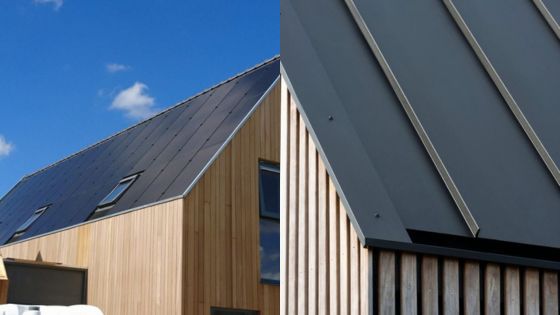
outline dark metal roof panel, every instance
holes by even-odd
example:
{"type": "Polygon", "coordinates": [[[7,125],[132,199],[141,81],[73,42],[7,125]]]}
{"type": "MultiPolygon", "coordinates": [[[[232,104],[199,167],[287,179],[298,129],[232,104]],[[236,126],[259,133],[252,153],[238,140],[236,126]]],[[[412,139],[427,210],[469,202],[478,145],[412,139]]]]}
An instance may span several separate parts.
{"type": "MultiPolygon", "coordinates": [[[[409,3],[405,0],[381,1],[357,0],[356,4],[386,57],[459,189],[480,226],[480,237],[512,242],[551,246],[560,246],[560,230],[542,229],[550,222],[560,222],[560,191],[517,122],[512,116],[500,94],[457,27],[441,1],[435,0],[409,3]]],[[[528,6],[514,9],[518,18],[524,10],[539,14],[528,1],[528,6]]],[[[531,103],[541,115],[553,115],[555,113],[531,103]]],[[[531,23],[541,23],[542,19],[523,20],[524,27],[530,28],[531,23]]],[[[484,10],[490,11],[491,3],[484,1],[484,10]]],[[[494,12],[494,19],[500,24],[499,12],[494,12]]],[[[550,31],[546,28],[539,30],[548,35],[550,31]]],[[[495,5],[498,1],[490,1],[495,5]]]]}
{"type": "Polygon", "coordinates": [[[555,19],[556,23],[560,23],[560,1],[556,0],[543,0],[543,2],[546,6],[548,10],[555,19]]]}
{"type": "MultiPolygon", "coordinates": [[[[394,233],[372,228],[375,212],[395,213],[398,220],[386,222],[391,230],[414,230],[469,237],[466,225],[427,152],[428,146],[422,143],[395,94],[402,90],[473,216],[480,226],[480,238],[560,248],[560,233],[554,224],[560,221],[560,190],[534,146],[510,110],[502,95],[442,1],[353,0],[363,20],[355,20],[344,1],[308,1],[282,0],[281,43],[282,65],[305,118],[340,192],[346,200],[355,227],[363,232],[363,239],[393,241],[394,233]],[[384,56],[382,61],[373,53],[356,22],[364,23],[384,56]],[[389,84],[389,76],[395,76],[399,89],[389,84]],[[380,68],[380,61],[387,64],[390,74],[380,68]],[[325,118],[335,116],[331,124],[325,118]]],[[[468,18],[486,21],[474,33],[484,33],[486,45],[506,45],[495,56],[507,70],[516,86],[527,98],[526,105],[544,121],[558,116],[555,109],[548,111],[547,106],[558,103],[555,89],[548,89],[556,82],[557,40],[531,2],[519,4],[510,5],[504,1],[461,1],[461,5],[478,8],[468,18]],[[539,44],[513,51],[520,42],[532,40],[539,44]],[[536,72],[550,62],[554,65],[542,73],[536,72]],[[524,22],[515,24],[513,16],[521,16],[524,22]],[[523,68],[536,66],[524,77],[523,68]],[[526,38],[513,38],[520,33],[526,38]]],[[[558,133],[550,132],[551,141],[558,141],[558,133]]],[[[549,130],[555,130],[558,124],[548,124],[549,130]]]]}
{"type": "Polygon", "coordinates": [[[234,131],[275,81],[279,74],[279,59],[275,58],[194,97],[160,114],[21,180],[0,202],[0,244],[6,243],[20,225],[40,207],[50,204],[49,208],[26,232],[23,239],[47,233],[84,222],[94,210],[99,202],[110,192],[121,179],[135,173],[142,172],[139,178],[108,213],[113,214],[172,198],[181,196],[192,183],[234,131]],[[182,172],[188,164],[192,172],[186,177],[182,172]],[[206,138],[212,143],[212,150],[208,148],[206,138]],[[193,156],[191,162],[186,156],[193,156]]]}
{"type": "Polygon", "coordinates": [[[560,125],[557,120],[560,115],[560,91],[559,87],[560,77],[560,41],[549,27],[546,21],[532,2],[523,0],[502,0],[496,1],[466,0],[454,0],[457,8],[511,94],[557,165],[560,164],[560,125]]]}

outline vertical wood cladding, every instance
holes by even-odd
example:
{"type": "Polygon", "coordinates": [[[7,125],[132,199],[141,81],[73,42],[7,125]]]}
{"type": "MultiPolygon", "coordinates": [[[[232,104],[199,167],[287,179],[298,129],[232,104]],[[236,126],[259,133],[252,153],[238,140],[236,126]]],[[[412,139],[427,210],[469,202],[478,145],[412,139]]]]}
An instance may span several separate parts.
{"type": "Polygon", "coordinates": [[[56,262],[88,269],[88,303],[100,307],[106,315],[199,314],[209,315],[211,307],[256,310],[265,315],[279,313],[279,285],[260,284],[259,235],[259,160],[280,162],[280,88],[278,84],[269,94],[185,198],[108,218],[23,242],[0,248],[0,254],[6,257],[34,260],[40,252],[45,261],[56,262]]]}
{"type": "Polygon", "coordinates": [[[559,315],[559,295],[558,272],[554,271],[422,254],[363,248],[348,218],[319,154],[286,84],[283,81],[282,94],[282,185],[281,192],[283,214],[282,218],[282,289],[281,314],[437,314],[488,314],[534,314],[559,315]]]}
{"type": "Polygon", "coordinates": [[[373,291],[372,264],[372,252],[362,246],[337,195],[333,184],[306,128],[305,123],[287,89],[283,83],[282,94],[282,160],[281,203],[282,207],[281,240],[282,257],[281,264],[281,287],[282,293],[281,314],[369,314],[372,306],[370,296],[373,291]]]}
{"type": "Polygon", "coordinates": [[[181,314],[181,275],[182,247],[183,241],[181,237],[183,212],[182,201],[176,200],[171,202],[120,215],[9,246],[0,249],[1,255],[5,257],[35,260],[39,252],[44,261],[61,263],[88,269],[88,303],[99,307],[106,315],[129,314],[181,314]]]}
{"type": "Polygon", "coordinates": [[[262,315],[274,315],[279,313],[280,286],[260,284],[259,235],[259,159],[279,163],[280,157],[280,84],[277,85],[268,96],[200,180],[184,201],[184,251],[184,314],[208,314],[211,307],[254,310],[260,311],[262,315]]]}

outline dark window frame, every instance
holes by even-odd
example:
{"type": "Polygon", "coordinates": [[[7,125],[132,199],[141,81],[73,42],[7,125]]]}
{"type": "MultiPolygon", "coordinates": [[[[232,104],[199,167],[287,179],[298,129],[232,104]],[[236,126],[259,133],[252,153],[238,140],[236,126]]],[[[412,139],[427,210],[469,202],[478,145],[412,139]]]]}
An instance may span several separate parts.
{"type": "Polygon", "coordinates": [[[141,173],[137,173],[125,177],[118,182],[115,186],[99,203],[95,209],[91,214],[88,219],[88,221],[103,217],[120,199],[130,188],[135,182],[139,177],[141,173]],[[115,191],[120,190],[123,185],[127,185],[119,193],[112,197],[115,191]]]}
{"type": "Polygon", "coordinates": [[[138,178],[140,174],[134,174],[121,179],[115,186],[98,204],[97,209],[105,208],[115,204],[128,190],[138,178]],[[109,197],[113,195],[113,193],[119,189],[122,185],[127,185],[120,192],[113,197],[109,199],[109,197]]]}
{"type": "Polygon", "coordinates": [[[259,212],[261,218],[266,218],[280,221],[280,213],[271,212],[266,210],[266,204],[264,196],[264,192],[265,190],[263,184],[262,175],[262,171],[273,172],[280,174],[280,165],[277,163],[265,161],[260,161],[259,164],[259,212]]]}
{"type": "Polygon", "coordinates": [[[46,211],[51,205],[47,205],[41,207],[34,211],[34,213],[22,224],[21,224],[12,236],[8,241],[7,243],[18,241],[29,229],[46,211]]]}
{"type": "Polygon", "coordinates": [[[213,315],[217,314],[230,313],[233,315],[260,315],[260,311],[256,310],[236,309],[232,308],[212,307],[210,309],[210,314],[213,315]]]}
{"type": "MultiPolygon", "coordinates": [[[[261,160],[259,163],[259,169],[258,173],[259,179],[259,228],[263,227],[261,221],[266,221],[276,223],[280,226],[280,208],[278,212],[267,211],[266,207],[265,196],[265,191],[263,182],[262,177],[262,171],[274,172],[280,175],[280,165],[279,163],[261,160]]],[[[280,281],[279,280],[263,278],[262,275],[262,271],[261,269],[260,280],[261,284],[280,285],[280,281]]],[[[259,257],[260,263],[262,265],[262,257],[259,257]]],[[[259,235],[259,244],[263,245],[262,244],[259,235]]]]}

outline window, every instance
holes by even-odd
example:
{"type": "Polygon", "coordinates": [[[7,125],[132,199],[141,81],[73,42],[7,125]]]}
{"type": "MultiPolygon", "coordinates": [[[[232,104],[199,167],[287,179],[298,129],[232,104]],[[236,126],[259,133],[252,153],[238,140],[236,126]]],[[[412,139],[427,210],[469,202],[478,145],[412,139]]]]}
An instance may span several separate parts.
{"type": "Polygon", "coordinates": [[[261,162],[259,171],[260,199],[260,261],[261,281],[266,283],[279,284],[280,279],[279,275],[280,271],[280,182],[279,165],[265,162],[261,162]]]}
{"type": "Polygon", "coordinates": [[[216,308],[212,307],[210,311],[211,315],[258,315],[259,313],[258,311],[246,310],[226,309],[220,308],[216,308]]]}
{"type": "Polygon", "coordinates": [[[138,178],[139,174],[137,174],[130,176],[126,177],[120,181],[112,191],[105,197],[101,200],[97,207],[88,220],[92,220],[104,216],[107,212],[120,198],[127,191],[137,178],[138,178]]]}
{"type": "Polygon", "coordinates": [[[18,228],[14,234],[10,239],[8,242],[14,242],[20,239],[23,235],[36,220],[46,211],[49,206],[45,206],[36,210],[31,217],[30,217],[18,228]]]}

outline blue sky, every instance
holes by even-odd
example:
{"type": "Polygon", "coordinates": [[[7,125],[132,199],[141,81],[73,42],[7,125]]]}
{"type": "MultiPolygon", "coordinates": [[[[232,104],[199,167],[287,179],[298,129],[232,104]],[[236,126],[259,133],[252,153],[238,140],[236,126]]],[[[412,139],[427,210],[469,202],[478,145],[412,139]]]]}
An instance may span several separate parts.
{"type": "Polygon", "coordinates": [[[173,0],[160,1],[130,0],[111,1],[103,0],[88,1],[78,0],[0,0],[0,196],[4,195],[21,177],[105,138],[164,108],[171,106],[178,102],[279,53],[279,0],[225,0],[203,1],[173,0]]]}

